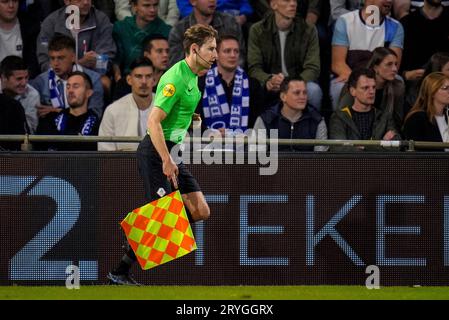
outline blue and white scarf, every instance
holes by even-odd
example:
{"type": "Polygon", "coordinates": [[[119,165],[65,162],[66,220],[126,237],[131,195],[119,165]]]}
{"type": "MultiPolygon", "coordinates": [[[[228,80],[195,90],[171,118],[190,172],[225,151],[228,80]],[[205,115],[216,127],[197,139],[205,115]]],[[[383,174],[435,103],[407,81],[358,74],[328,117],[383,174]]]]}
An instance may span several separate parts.
{"type": "MultiPolygon", "coordinates": [[[[53,69],[51,67],[48,72],[48,77],[49,83],[48,83],[50,94],[51,103],[53,107],[62,109],[66,108],[65,101],[65,96],[64,87],[60,90],[58,87],[58,83],[56,77],[57,77],[53,69]]],[[[74,64],[72,70],[73,71],[83,71],[82,67],[80,65],[74,64]]]]}
{"type": "Polygon", "coordinates": [[[206,127],[216,129],[222,128],[235,130],[238,129],[245,131],[248,126],[249,102],[249,86],[248,77],[242,68],[238,67],[235,72],[233,92],[232,93],[232,103],[230,107],[227,101],[227,98],[218,73],[218,67],[216,66],[209,70],[205,79],[205,88],[203,96],[203,110],[206,127]]]}
{"type": "Polygon", "coordinates": [[[50,94],[51,103],[53,107],[58,108],[65,108],[65,102],[64,91],[60,92],[59,88],[58,87],[56,79],[56,75],[53,69],[49,69],[48,74],[49,83],[48,83],[50,94]]]}
{"type": "MultiPolygon", "coordinates": [[[[84,136],[86,136],[90,135],[94,126],[97,121],[97,117],[94,115],[89,115],[85,121],[79,133],[84,136]]],[[[59,132],[64,133],[66,128],[67,122],[69,115],[63,112],[61,112],[55,119],[55,123],[56,127],[59,132]]]]}

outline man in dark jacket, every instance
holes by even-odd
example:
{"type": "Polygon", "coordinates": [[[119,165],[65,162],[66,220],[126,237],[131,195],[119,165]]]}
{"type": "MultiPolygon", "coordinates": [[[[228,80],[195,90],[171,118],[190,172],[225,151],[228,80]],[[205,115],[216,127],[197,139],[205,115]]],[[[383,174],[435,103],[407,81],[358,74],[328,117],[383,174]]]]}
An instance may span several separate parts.
{"type": "Polygon", "coordinates": [[[271,0],[270,5],[274,12],[265,17],[262,21],[254,24],[250,30],[248,42],[248,61],[249,75],[257,79],[272,95],[272,101],[277,100],[280,84],[286,76],[303,78],[306,82],[309,98],[309,103],[319,110],[321,109],[322,91],[316,82],[320,73],[320,56],[318,35],[315,26],[307,24],[304,19],[296,15],[297,2],[289,2],[277,0],[271,0]]]}
{"type": "MultiPolygon", "coordinates": [[[[112,25],[108,17],[102,12],[96,9],[92,5],[92,1],[82,1],[66,0],[66,4],[79,6],[80,18],[80,30],[78,34],[78,40],[77,63],[89,69],[96,69],[97,55],[107,55],[109,59],[114,59],[116,52],[116,46],[112,37],[112,25]]],[[[37,41],[37,56],[41,71],[48,71],[50,64],[48,54],[48,44],[56,34],[60,34],[73,37],[71,31],[66,26],[66,21],[69,16],[65,13],[66,6],[52,13],[43,21],[37,41]]]]}
{"type": "MultiPolygon", "coordinates": [[[[67,97],[69,108],[65,109],[59,113],[51,113],[40,121],[37,130],[36,134],[47,135],[78,135],[87,136],[98,135],[99,126],[100,122],[98,116],[92,111],[88,109],[88,102],[93,93],[93,86],[92,81],[86,73],[79,71],[75,71],[68,76],[67,83],[67,97]]],[[[38,145],[36,149],[56,151],[73,151],[88,150],[97,151],[97,143],[85,143],[51,142],[49,143],[43,143],[38,145]]]]}
{"type": "MultiPolygon", "coordinates": [[[[355,69],[351,74],[348,80],[349,91],[354,100],[353,106],[346,106],[332,114],[330,121],[330,139],[353,140],[400,140],[400,136],[395,125],[392,113],[379,110],[374,107],[376,88],[375,74],[374,70],[362,68],[363,69],[355,69]]],[[[339,147],[331,148],[336,151],[357,151],[369,149],[366,147],[339,147]]]]}
{"type": "MultiPolygon", "coordinates": [[[[258,117],[254,126],[255,134],[258,134],[257,130],[265,129],[269,138],[273,138],[270,133],[272,129],[277,130],[277,138],[282,139],[316,139],[323,140],[327,139],[327,128],[324,119],[318,111],[312,106],[307,103],[308,98],[306,82],[304,80],[286,77],[280,85],[280,96],[281,102],[265,112],[259,117],[258,117]]],[[[278,150],[285,151],[326,151],[328,147],[322,146],[280,145],[278,150]]]]}

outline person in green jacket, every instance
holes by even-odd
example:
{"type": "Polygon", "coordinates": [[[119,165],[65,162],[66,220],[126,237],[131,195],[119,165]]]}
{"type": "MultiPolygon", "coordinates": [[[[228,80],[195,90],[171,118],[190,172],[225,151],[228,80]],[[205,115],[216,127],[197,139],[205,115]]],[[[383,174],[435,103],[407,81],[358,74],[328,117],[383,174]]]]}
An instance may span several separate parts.
{"type": "Polygon", "coordinates": [[[316,28],[297,15],[297,1],[290,1],[273,0],[269,2],[273,11],[260,21],[254,24],[250,30],[248,42],[248,63],[249,75],[259,81],[276,100],[279,95],[279,88],[282,81],[286,76],[302,78],[306,81],[310,104],[317,109],[321,110],[322,90],[316,82],[320,73],[320,59],[319,42],[316,28]]]}
{"type": "Polygon", "coordinates": [[[136,14],[121,21],[117,21],[114,25],[113,30],[113,37],[117,46],[117,54],[114,60],[114,77],[117,82],[122,76],[129,73],[129,67],[132,61],[142,56],[143,53],[144,39],[151,35],[161,35],[168,38],[171,27],[158,17],[158,0],[131,0],[132,10],[136,14]]]}
{"type": "MultiPolygon", "coordinates": [[[[401,138],[395,125],[392,112],[384,111],[374,107],[376,94],[376,76],[374,71],[370,69],[363,68],[359,69],[354,69],[348,79],[349,92],[354,99],[354,103],[334,112],[330,119],[330,123],[329,138],[340,140],[383,140],[387,141],[396,140],[400,140],[401,138]]],[[[380,147],[344,146],[331,147],[331,151],[347,151],[378,150],[380,147]]]]}

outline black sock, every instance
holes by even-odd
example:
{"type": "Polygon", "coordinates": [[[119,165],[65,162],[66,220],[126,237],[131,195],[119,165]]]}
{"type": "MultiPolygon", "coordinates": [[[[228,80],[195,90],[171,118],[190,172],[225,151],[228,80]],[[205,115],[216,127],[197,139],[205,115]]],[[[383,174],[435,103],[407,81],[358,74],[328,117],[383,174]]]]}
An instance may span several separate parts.
{"type": "Polygon", "coordinates": [[[127,252],[122,258],[120,262],[118,267],[111,272],[116,275],[121,274],[128,274],[130,269],[134,263],[135,262],[137,261],[137,258],[131,248],[129,248],[127,252]]]}

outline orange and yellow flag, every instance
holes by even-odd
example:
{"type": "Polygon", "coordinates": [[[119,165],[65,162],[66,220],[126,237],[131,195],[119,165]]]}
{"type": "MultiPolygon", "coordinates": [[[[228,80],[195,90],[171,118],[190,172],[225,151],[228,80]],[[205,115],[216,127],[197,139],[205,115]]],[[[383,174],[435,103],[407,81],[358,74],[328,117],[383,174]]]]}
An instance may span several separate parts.
{"type": "Polygon", "coordinates": [[[183,256],[197,249],[196,243],[194,237],[185,209],[180,192],[178,190],[159,199],[134,210],[128,214],[121,224],[129,243],[135,254],[142,269],[146,270],[157,266],[183,256]]]}

